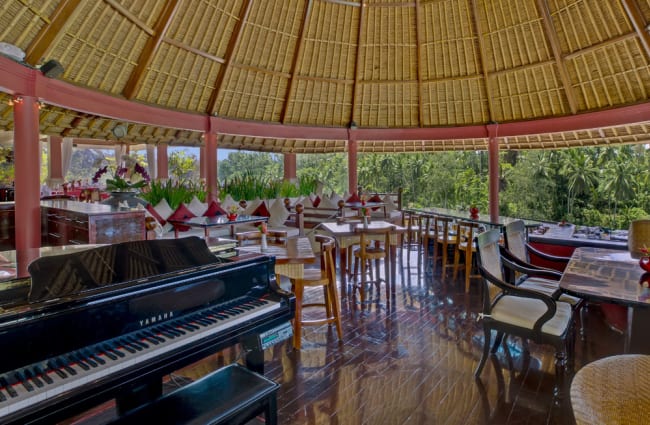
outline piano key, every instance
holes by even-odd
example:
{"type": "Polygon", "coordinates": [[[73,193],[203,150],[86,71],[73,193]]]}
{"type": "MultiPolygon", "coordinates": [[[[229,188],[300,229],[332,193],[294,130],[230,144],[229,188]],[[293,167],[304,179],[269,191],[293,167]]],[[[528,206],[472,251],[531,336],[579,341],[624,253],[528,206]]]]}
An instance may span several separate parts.
{"type": "MultiPolygon", "coordinates": [[[[3,416],[19,411],[83,385],[118,373],[123,374],[125,369],[136,367],[156,357],[161,358],[165,353],[185,347],[191,347],[193,343],[209,337],[215,337],[219,334],[244,322],[282,308],[280,303],[265,302],[253,310],[236,314],[227,320],[220,320],[208,326],[194,326],[197,330],[190,332],[181,331],[177,329],[171,337],[162,334],[161,328],[178,326],[183,320],[159,324],[143,331],[162,335],[155,335],[161,340],[159,345],[139,343],[148,347],[137,350],[129,339],[138,340],[143,329],[69,353],[27,367],[33,375],[38,377],[47,384],[42,388],[35,387],[33,391],[28,391],[21,385],[15,388],[5,385],[4,394],[9,395],[10,388],[17,395],[8,397],[9,403],[0,403],[0,423],[3,416]],[[123,354],[115,359],[108,356],[106,352],[111,351],[123,354]],[[88,365],[96,364],[87,370],[82,367],[82,363],[88,365]],[[64,373],[69,368],[74,372],[64,373]]],[[[0,394],[3,393],[2,377],[0,377],[0,394]]],[[[200,314],[208,315],[213,314],[207,309],[200,314]]]]}
{"type": "Polygon", "coordinates": [[[36,376],[29,368],[25,368],[23,372],[24,376],[32,382],[38,387],[43,387],[43,381],[36,376]]]}

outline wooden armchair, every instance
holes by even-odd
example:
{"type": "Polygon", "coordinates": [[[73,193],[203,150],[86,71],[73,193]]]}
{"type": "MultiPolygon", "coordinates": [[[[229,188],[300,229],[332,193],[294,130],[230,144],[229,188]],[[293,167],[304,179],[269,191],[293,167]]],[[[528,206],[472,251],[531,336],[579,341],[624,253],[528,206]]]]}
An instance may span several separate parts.
{"type": "MultiPolygon", "coordinates": [[[[477,250],[478,266],[484,282],[483,301],[483,310],[480,315],[484,331],[484,342],[483,353],[474,375],[479,378],[489,354],[495,354],[505,335],[514,335],[526,340],[531,340],[539,344],[548,344],[556,348],[555,358],[556,380],[555,395],[560,399],[567,388],[566,375],[567,363],[573,356],[574,339],[572,322],[573,318],[573,311],[570,304],[556,300],[547,294],[516,286],[506,282],[503,277],[503,264],[499,244],[500,235],[497,228],[477,235],[477,250]],[[496,333],[496,338],[490,350],[493,329],[496,333]]],[[[506,351],[508,345],[504,344],[506,351]]]]}

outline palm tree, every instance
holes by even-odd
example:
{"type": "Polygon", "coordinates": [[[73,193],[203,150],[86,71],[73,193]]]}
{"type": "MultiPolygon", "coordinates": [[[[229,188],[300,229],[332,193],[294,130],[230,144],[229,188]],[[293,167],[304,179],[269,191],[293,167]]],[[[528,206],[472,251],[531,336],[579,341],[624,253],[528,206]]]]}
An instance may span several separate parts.
{"type": "Polygon", "coordinates": [[[571,149],[566,151],[566,156],[564,159],[564,165],[560,172],[568,179],[567,208],[567,214],[571,214],[571,208],[576,196],[583,194],[587,194],[598,185],[599,171],[594,165],[592,158],[584,149],[571,149]]]}

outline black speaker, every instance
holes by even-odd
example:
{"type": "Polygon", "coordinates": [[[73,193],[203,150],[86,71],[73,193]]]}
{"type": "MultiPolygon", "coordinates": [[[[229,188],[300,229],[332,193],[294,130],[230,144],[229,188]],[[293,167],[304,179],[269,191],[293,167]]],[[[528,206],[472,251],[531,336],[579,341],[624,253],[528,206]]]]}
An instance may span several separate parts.
{"type": "Polygon", "coordinates": [[[56,78],[63,74],[64,70],[63,66],[57,61],[52,59],[43,64],[40,69],[44,76],[51,78],[56,78]]]}

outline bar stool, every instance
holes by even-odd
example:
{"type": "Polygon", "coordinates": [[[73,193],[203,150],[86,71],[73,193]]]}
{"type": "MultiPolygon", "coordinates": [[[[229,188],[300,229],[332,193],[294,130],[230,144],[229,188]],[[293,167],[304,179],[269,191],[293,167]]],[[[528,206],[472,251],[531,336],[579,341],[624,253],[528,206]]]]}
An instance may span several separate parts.
{"type": "Polygon", "coordinates": [[[456,235],[452,230],[452,226],[455,220],[451,217],[437,216],[435,218],[435,225],[437,229],[437,237],[436,242],[439,246],[441,250],[439,254],[435,248],[434,251],[434,270],[438,258],[441,257],[441,276],[443,280],[446,276],[446,268],[453,268],[453,263],[448,263],[448,248],[453,248],[456,244],[456,235]]]}
{"type": "Polygon", "coordinates": [[[403,216],[402,220],[404,226],[407,230],[405,239],[406,247],[418,246],[421,242],[421,215],[413,211],[403,211],[403,216]]]}
{"type": "Polygon", "coordinates": [[[457,226],[453,273],[453,278],[455,281],[459,269],[463,268],[465,273],[465,293],[469,293],[470,278],[481,278],[480,273],[472,274],[472,266],[473,256],[476,251],[476,245],[474,239],[479,234],[479,224],[475,222],[463,221],[458,221],[457,226]],[[460,264],[461,253],[464,254],[464,265],[460,264]]]}
{"type": "Polygon", "coordinates": [[[421,228],[420,232],[422,240],[422,244],[424,252],[423,256],[425,260],[436,257],[435,256],[437,245],[437,228],[435,224],[436,215],[430,214],[422,214],[420,221],[421,228]],[[433,242],[432,251],[429,251],[429,245],[432,240],[433,242]]]}
{"type": "Polygon", "coordinates": [[[335,248],[335,240],[330,237],[322,235],[316,235],[315,240],[320,244],[321,266],[319,269],[313,268],[305,268],[303,278],[299,279],[291,279],[292,291],[295,295],[296,299],[295,316],[293,322],[294,326],[293,345],[295,349],[301,349],[301,341],[302,327],[335,323],[339,340],[342,340],[342,330],[338,295],[336,285],[336,275],[334,257],[333,252],[335,248]],[[315,287],[320,285],[323,289],[324,302],[303,303],[304,287],[315,287]],[[324,307],[325,311],[325,318],[317,319],[303,319],[303,309],[314,307],[324,307]]]}
{"type": "Polygon", "coordinates": [[[355,227],[355,234],[359,234],[359,248],[354,251],[355,261],[355,276],[357,273],[359,264],[361,265],[360,278],[360,282],[356,285],[359,288],[361,304],[365,303],[366,297],[365,291],[367,283],[374,283],[377,288],[378,295],[380,292],[381,281],[380,274],[380,260],[384,259],[385,267],[385,279],[383,279],[386,283],[386,295],[387,303],[390,299],[390,286],[388,282],[390,274],[390,261],[389,257],[390,247],[390,238],[391,232],[395,229],[394,225],[375,227],[369,225],[368,227],[362,226],[355,227]],[[371,277],[371,281],[366,280],[368,264],[372,272],[372,263],[373,259],[375,264],[375,276],[371,277]],[[383,246],[379,244],[383,241],[383,246]]]}

